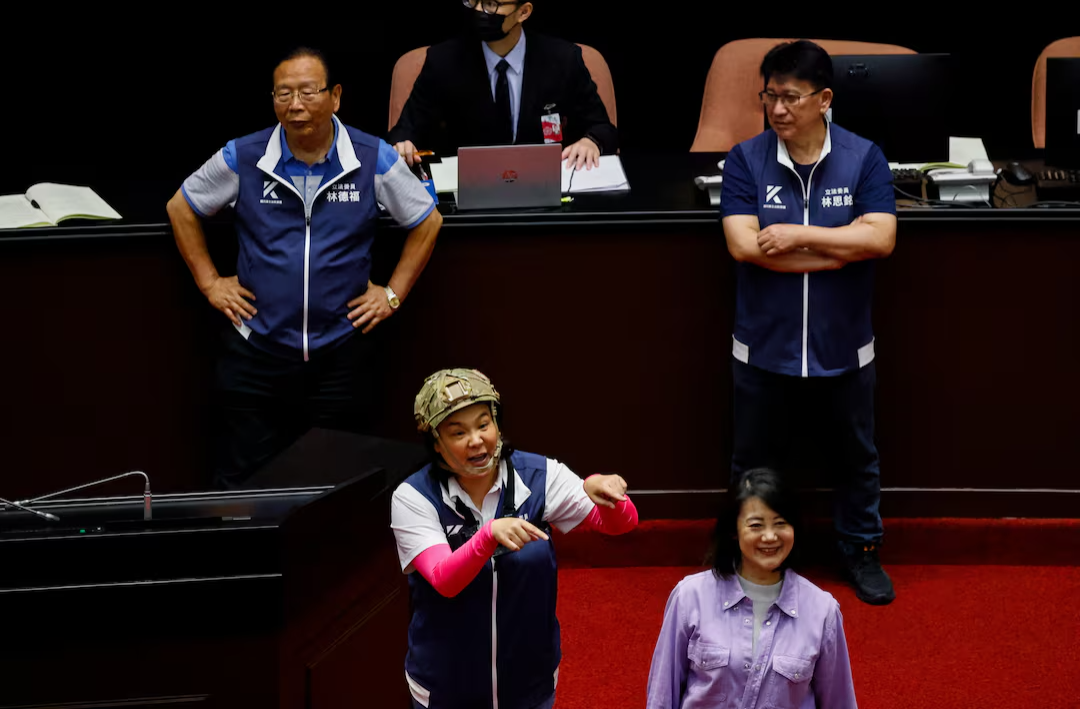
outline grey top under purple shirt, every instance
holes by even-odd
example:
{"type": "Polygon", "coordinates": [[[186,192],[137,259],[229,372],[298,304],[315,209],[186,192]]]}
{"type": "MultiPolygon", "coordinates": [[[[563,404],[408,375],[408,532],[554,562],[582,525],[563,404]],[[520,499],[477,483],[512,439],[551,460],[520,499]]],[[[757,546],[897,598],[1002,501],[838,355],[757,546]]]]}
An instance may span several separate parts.
{"type": "Polygon", "coordinates": [[[780,594],[766,612],[755,644],[753,602],[734,573],[727,580],[716,577],[711,570],[691,575],[679,582],[669,596],[659,637],[654,651],[648,683],[647,709],[753,709],[760,708],[823,709],[853,709],[857,707],[839,604],[833,596],[789,569],[784,572],[780,594]]]}
{"type": "Polygon", "coordinates": [[[744,591],[753,603],[753,637],[752,654],[756,659],[760,632],[766,617],[773,604],[777,601],[783,586],[783,580],[782,575],[779,582],[771,585],[760,585],[752,582],[739,575],[738,580],[744,591]]]}

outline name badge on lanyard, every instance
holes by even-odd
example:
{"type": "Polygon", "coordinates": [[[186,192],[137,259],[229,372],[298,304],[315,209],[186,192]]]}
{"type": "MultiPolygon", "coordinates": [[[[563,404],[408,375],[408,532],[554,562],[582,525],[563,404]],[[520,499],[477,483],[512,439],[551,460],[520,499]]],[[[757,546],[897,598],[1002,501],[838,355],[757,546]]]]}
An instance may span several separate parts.
{"type": "Polygon", "coordinates": [[[546,114],[541,116],[541,125],[545,143],[558,143],[562,142],[562,123],[560,114],[554,111],[555,104],[547,104],[544,108],[546,114]]]}

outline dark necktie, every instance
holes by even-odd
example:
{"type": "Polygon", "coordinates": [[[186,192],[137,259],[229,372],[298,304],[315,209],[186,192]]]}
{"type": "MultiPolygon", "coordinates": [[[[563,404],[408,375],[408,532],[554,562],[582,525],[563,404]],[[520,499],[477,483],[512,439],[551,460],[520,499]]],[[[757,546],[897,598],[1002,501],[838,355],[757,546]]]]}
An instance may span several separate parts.
{"type": "Polygon", "coordinates": [[[506,59],[501,59],[496,68],[498,73],[495,90],[495,108],[497,116],[498,134],[502,144],[513,144],[513,132],[512,115],[509,86],[507,75],[509,65],[506,59]]]}

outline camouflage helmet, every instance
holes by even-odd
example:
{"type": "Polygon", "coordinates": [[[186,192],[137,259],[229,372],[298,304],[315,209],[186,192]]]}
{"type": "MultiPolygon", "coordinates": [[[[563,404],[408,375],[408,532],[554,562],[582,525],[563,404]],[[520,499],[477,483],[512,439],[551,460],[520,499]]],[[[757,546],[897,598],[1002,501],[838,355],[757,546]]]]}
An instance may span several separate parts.
{"type": "Polygon", "coordinates": [[[476,369],[455,368],[441,370],[427,377],[414,402],[414,415],[420,432],[433,432],[450,414],[476,403],[489,402],[494,416],[500,396],[488,378],[476,369]]]}

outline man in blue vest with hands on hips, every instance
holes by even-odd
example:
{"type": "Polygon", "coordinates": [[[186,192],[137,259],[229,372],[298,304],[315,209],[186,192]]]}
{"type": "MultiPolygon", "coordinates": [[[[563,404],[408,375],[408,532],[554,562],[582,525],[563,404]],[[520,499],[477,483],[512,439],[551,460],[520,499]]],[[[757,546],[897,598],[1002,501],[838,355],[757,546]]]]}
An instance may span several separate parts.
{"type": "Polygon", "coordinates": [[[846,570],[861,601],[885,605],[895,598],[894,588],[877,555],[884,531],[880,515],[879,459],[874,436],[875,353],[871,316],[874,260],[890,255],[895,246],[896,209],[891,170],[877,145],[830,123],[832,59],[819,45],[802,40],[779,45],[766,54],[761,67],[765,88],[760,94],[771,129],[732,148],[724,167],[721,213],[728,248],[737,263],[737,304],[733,337],[734,425],[732,480],[749,468],[765,466],[783,472],[815,458],[834,473],[834,522],[846,570]],[[793,438],[810,432],[810,450],[796,449],[793,438]]]}
{"type": "Polygon", "coordinates": [[[301,48],[290,53],[273,71],[273,103],[278,125],[229,142],[185,180],[167,206],[177,245],[203,295],[230,320],[216,373],[221,417],[213,464],[214,481],[221,487],[236,487],[313,426],[360,431],[371,422],[370,382],[381,375],[374,367],[372,329],[395,313],[414,285],[432,253],[442,220],[431,196],[388,143],[345,125],[336,116],[343,87],[332,83],[326,58],[315,49],[301,48]],[[221,277],[209,255],[201,220],[233,205],[239,249],[236,276],[221,277]],[[370,281],[373,242],[380,205],[408,232],[399,261],[385,286],[370,281]]]}

